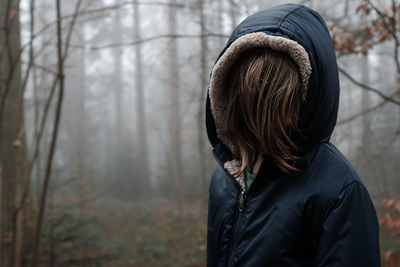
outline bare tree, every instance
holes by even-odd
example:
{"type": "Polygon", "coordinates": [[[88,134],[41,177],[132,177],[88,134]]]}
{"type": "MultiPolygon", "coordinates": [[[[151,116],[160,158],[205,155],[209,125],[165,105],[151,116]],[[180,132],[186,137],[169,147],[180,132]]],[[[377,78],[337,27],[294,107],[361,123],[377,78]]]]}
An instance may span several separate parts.
{"type": "MultiPolygon", "coordinates": [[[[208,40],[205,36],[204,38],[200,38],[200,60],[201,70],[200,74],[201,84],[199,98],[198,116],[197,120],[198,124],[198,141],[199,161],[200,173],[199,171],[201,182],[201,191],[202,199],[201,203],[206,203],[207,191],[206,163],[205,158],[208,154],[205,145],[204,135],[205,131],[204,126],[204,112],[205,92],[207,91],[208,77],[208,68],[207,64],[208,60],[208,40]]],[[[204,0],[199,0],[199,11],[200,31],[200,35],[204,35],[206,27],[206,22],[204,6],[204,0]]]]}
{"type": "Polygon", "coordinates": [[[19,264],[18,256],[21,252],[22,240],[22,212],[14,219],[14,213],[17,203],[17,199],[21,198],[21,186],[25,171],[26,157],[26,135],[24,121],[24,107],[21,96],[23,93],[21,73],[20,54],[21,43],[20,38],[19,5],[19,1],[13,0],[2,0],[0,3],[0,74],[0,91],[1,95],[0,104],[0,150],[1,172],[1,262],[1,266],[14,266],[19,264]]]}
{"type": "MultiPolygon", "coordinates": [[[[123,103],[122,99],[123,95],[122,70],[122,52],[123,52],[121,47],[117,47],[113,50],[114,56],[114,66],[115,66],[113,79],[113,86],[115,94],[115,112],[116,110],[115,117],[115,129],[116,145],[118,152],[122,148],[123,144],[122,143],[123,138],[122,135],[123,107],[123,103]]],[[[115,24],[113,39],[117,41],[117,42],[121,42],[121,29],[122,31],[121,24],[121,10],[117,10],[119,11],[115,13],[115,19],[114,26],[115,24]]],[[[120,0],[117,0],[118,5],[120,2],[120,0]]]]}
{"type": "MultiPolygon", "coordinates": [[[[171,111],[169,127],[170,125],[170,150],[172,166],[172,171],[176,201],[177,201],[178,211],[181,216],[182,212],[182,170],[181,147],[181,119],[180,96],[180,78],[178,58],[178,42],[174,37],[169,44],[169,74],[170,96],[171,111]]],[[[177,33],[177,23],[176,0],[170,0],[170,4],[168,15],[168,23],[169,33],[173,35],[177,33]]]]}
{"type": "MultiPolygon", "coordinates": [[[[137,121],[137,132],[138,148],[137,153],[139,156],[139,160],[140,173],[143,178],[138,181],[137,182],[141,188],[141,192],[148,192],[150,188],[149,185],[149,179],[148,156],[147,152],[148,150],[147,138],[146,121],[145,105],[144,88],[143,69],[142,50],[141,44],[135,45],[135,79],[136,99],[137,121]]],[[[140,25],[141,21],[139,4],[137,0],[135,0],[134,9],[134,32],[135,40],[141,40],[141,32],[140,25]]]]}
{"type": "Polygon", "coordinates": [[[61,5],[60,0],[57,0],[56,4],[57,24],[57,68],[58,70],[57,79],[59,87],[59,91],[54,119],[53,129],[48,158],[46,164],[45,176],[43,182],[43,186],[40,201],[37,221],[33,246],[33,253],[32,266],[35,267],[38,265],[39,257],[41,234],[46,203],[47,193],[52,172],[52,166],[57,140],[59,127],[61,116],[64,93],[64,63],[67,56],[72,32],[75,24],[82,0],[78,0],[74,12],[75,15],[70,23],[65,43],[63,42],[62,33],[61,5]]]}

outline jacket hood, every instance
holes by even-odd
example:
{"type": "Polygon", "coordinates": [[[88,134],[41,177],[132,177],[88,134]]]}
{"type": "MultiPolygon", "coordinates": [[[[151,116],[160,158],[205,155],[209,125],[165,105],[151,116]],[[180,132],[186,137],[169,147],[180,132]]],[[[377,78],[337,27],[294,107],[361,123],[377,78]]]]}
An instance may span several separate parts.
{"type": "Polygon", "coordinates": [[[336,123],[340,88],[338,74],[336,58],[332,40],[326,24],[317,12],[305,6],[294,4],[284,4],[254,14],[248,17],[235,28],[213,67],[210,78],[206,104],[206,125],[208,137],[218,162],[231,173],[238,167],[239,162],[231,157],[234,148],[223,135],[220,130],[224,117],[225,101],[221,92],[229,69],[241,53],[248,49],[256,47],[266,47],[288,53],[298,66],[305,92],[303,92],[304,102],[301,108],[298,125],[302,134],[293,136],[295,142],[300,148],[304,155],[319,143],[329,141],[336,123]]]}

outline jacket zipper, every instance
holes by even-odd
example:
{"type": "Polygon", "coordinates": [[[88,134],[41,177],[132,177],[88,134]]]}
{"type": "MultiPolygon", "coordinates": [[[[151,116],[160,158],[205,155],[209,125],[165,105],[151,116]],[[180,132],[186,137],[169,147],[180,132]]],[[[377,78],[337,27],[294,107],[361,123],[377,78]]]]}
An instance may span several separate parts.
{"type": "Polygon", "coordinates": [[[231,245],[229,250],[228,267],[232,266],[233,262],[233,255],[235,251],[237,243],[237,237],[236,239],[238,233],[238,229],[240,225],[241,218],[242,213],[245,211],[245,207],[246,191],[242,189],[242,190],[239,196],[239,200],[238,211],[235,211],[235,219],[233,228],[231,241],[231,245]]]}
{"type": "Polygon", "coordinates": [[[238,229],[238,225],[240,225],[241,214],[245,211],[245,206],[246,192],[235,178],[231,176],[231,175],[223,166],[222,162],[221,162],[216,154],[214,149],[213,148],[212,153],[214,157],[218,163],[224,170],[227,175],[232,178],[233,181],[241,190],[239,197],[239,200],[238,211],[235,210],[234,222],[231,240],[231,244],[228,251],[228,267],[232,266],[233,262],[233,256],[237,243],[235,236],[237,236],[238,229]]]}

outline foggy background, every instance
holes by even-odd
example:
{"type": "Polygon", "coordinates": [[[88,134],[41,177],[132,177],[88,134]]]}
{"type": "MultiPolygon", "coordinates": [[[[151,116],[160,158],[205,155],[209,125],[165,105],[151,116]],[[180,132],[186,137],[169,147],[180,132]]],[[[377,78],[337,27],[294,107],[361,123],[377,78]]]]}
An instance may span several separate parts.
{"type": "MultiPolygon", "coordinates": [[[[24,266],[32,263],[40,266],[205,266],[208,188],[211,174],[216,166],[206,134],[204,119],[205,96],[212,66],[234,27],[250,14],[288,1],[218,0],[175,0],[165,1],[79,0],[61,1],[57,17],[57,1],[43,0],[0,0],[0,55],[1,101],[0,112],[1,216],[1,266],[24,266]]],[[[400,139],[400,3],[396,1],[339,0],[335,1],[295,1],[317,10],[325,18],[333,37],[340,70],[341,94],[338,122],[331,140],[352,163],[368,188],[381,221],[381,251],[383,265],[400,267],[400,139]]]]}

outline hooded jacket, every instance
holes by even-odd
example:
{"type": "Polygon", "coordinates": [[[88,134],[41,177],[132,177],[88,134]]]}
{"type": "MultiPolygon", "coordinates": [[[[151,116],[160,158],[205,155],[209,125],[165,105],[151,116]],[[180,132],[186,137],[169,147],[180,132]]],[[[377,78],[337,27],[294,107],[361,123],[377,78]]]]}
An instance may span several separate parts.
{"type": "Polygon", "coordinates": [[[217,60],[211,73],[206,104],[206,123],[207,133],[218,165],[212,176],[209,191],[207,241],[207,267],[220,266],[349,266],[353,267],[380,266],[379,230],[376,212],[368,192],[360,178],[352,166],[336,147],[329,141],[337,119],[339,95],[339,82],[336,58],[331,38],[326,25],[321,17],[316,11],[304,6],[293,4],[285,4],[253,14],[240,23],[233,32],[217,60]],[[304,97],[305,101],[300,112],[299,127],[304,134],[293,136],[295,142],[301,149],[303,157],[294,164],[302,171],[283,172],[265,155],[259,171],[249,189],[245,187],[244,176],[234,177],[233,173],[240,167],[240,161],[232,157],[234,148],[220,130],[224,119],[224,110],[226,103],[222,91],[229,68],[242,52],[253,47],[266,47],[288,53],[298,66],[302,82],[305,88],[304,97]]]}

